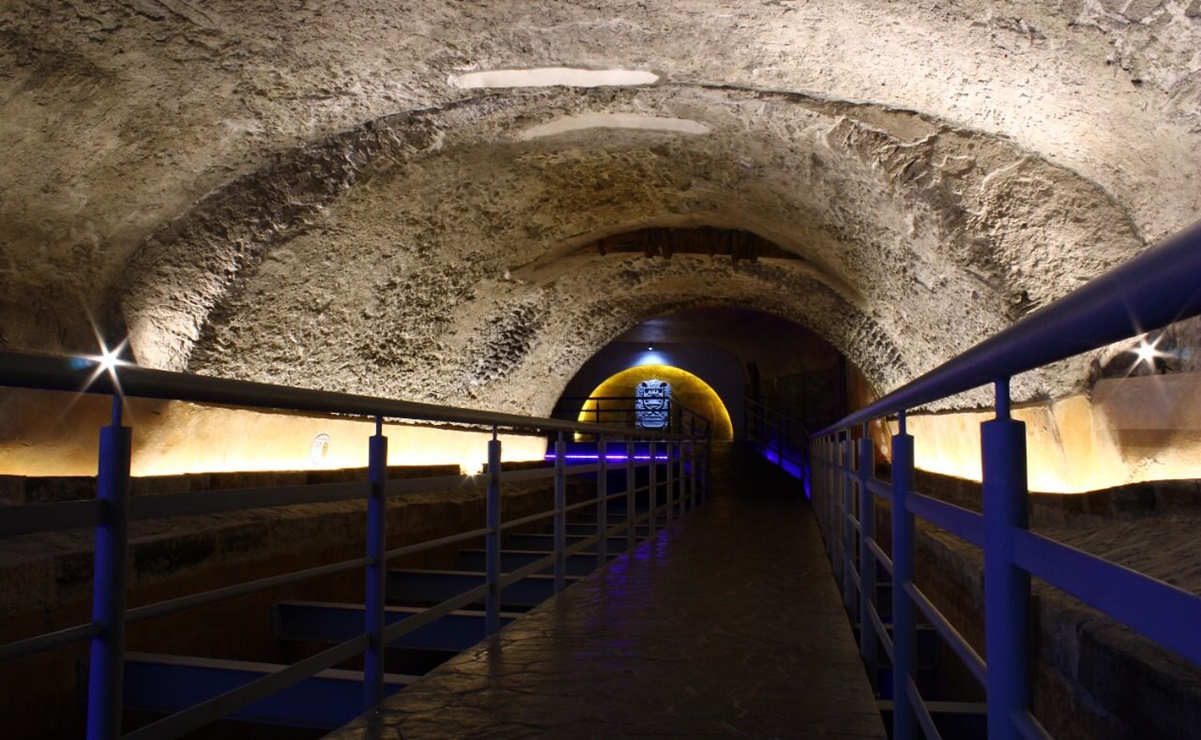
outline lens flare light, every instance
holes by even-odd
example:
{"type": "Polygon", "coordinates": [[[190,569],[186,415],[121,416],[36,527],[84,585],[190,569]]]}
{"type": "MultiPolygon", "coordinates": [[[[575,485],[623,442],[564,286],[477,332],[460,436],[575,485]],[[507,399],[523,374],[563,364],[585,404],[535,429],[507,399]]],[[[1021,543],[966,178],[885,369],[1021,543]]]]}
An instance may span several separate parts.
{"type": "Polygon", "coordinates": [[[117,371],[119,367],[131,364],[119,358],[126,348],[128,340],[124,340],[114,347],[110,349],[102,338],[97,334],[97,340],[101,350],[99,355],[81,355],[78,359],[81,363],[86,362],[94,365],[92,373],[84,385],[85,389],[94,384],[101,375],[108,374],[115,390],[118,395],[123,395],[117,371]]]}
{"type": "Polygon", "coordinates": [[[1145,364],[1153,373],[1156,369],[1156,361],[1160,359],[1168,357],[1168,354],[1159,350],[1158,345],[1162,338],[1162,334],[1153,341],[1148,343],[1145,337],[1141,338],[1137,347],[1131,350],[1136,355],[1136,359],[1130,370],[1130,374],[1136,372],[1141,364],[1145,364]]]}

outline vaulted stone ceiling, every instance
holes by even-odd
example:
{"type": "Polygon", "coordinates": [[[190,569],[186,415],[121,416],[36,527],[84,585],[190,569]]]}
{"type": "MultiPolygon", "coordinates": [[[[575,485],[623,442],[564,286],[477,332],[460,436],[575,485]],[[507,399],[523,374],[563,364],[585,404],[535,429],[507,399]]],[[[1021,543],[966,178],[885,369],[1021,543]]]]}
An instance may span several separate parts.
{"type": "MultiPolygon", "coordinates": [[[[93,350],[90,314],[110,338],[127,332],[140,364],[292,384],[541,413],[587,357],[623,331],[649,318],[696,306],[734,306],[765,311],[810,327],[845,353],[881,392],[913,377],[1201,216],[1201,0],[833,2],[564,2],[35,0],[0,9],[0,272],[0,341],[12,348],[93,350]],[[795,258],[750,261],[682,252],[669,258],[596,250],[596,240],[649,228],[724,229],[754,233],[795,258]],[[544,85],[550,72],[490,88],[474,72],[560,68],[638,72],[600,78],[601,86],[544,85]]],[[[1085,380],[1083,359],[1058,378],[1031,376],[1020,387],[1024,395],[1064,393],[1085,380]]]]}

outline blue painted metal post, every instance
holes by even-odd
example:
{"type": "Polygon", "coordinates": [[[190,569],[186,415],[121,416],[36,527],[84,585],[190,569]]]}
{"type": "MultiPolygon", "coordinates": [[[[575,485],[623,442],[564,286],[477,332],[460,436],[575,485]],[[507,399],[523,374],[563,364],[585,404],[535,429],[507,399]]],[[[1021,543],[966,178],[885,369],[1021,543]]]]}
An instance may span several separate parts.
{"type": "Polygon", "coordinates": [[[364,701],[367,708],[380,704],[383,700],[386,647],[384,641],[386,595],[386,523],[387,439],[382,432],[382,417],[376,417],[376,431],[369,441],[369,494],[367,504],[367,557],[371,560],[366,569],[365,598],[365,632],[370,640],[364,656],[364,701]]]}
{"type": "Polygon", "coordinates": [[[635,443],[629,439],[626,444],[626,492],[627,552],[633,551],[636,544],[636,498],[635,494],[636,482],[635,457],[635,443]]]}
{"type": "Polygon", "coordinates": [[[894,652],[893,671],[893,740],[912,740],[917,733],[916,714],[909,700],[908,683],[916,663],[916,619],[915,608],[904,587],[914,579],[915,544],[914,518],[907,508],[907,499],[913,483],[914,453],[913,437],[907,433],[905,411],[899,414],[899,433],[892,437],[892,485],[893,629],[894,652]]]}
{"type": "Polygon", "coordinates": [[[665,484],[667,504],[667,509],[666,520],[669,525],[672,522],[675,515],[676,498],[675,483],[675,471],[677,446],[673,443],[669,441],[666,445],[666,479],[665,484]]]}
{"type": "Polygon", "coordinates": [[[486,576],[488,588],[485,605],[485,635],[491,635],[499,630],[500,594],[500,575],[501,503],[500,489],[501,469],[501,444],[497,436],[497,429],[493,426],[493,439],[488,442],[488,468],[490,480],[487,495],[486,576]]]}
{"type": "Polygon", "coordinates": [[[813,443],[817,451],[815,456],[817,475],[814,482],[812,504],[819,528],[819,532],[825,543],[825,524],[824,519],[825,515],[824,498],[824,458],[825,444],[824,439],[818,439],[813,443]]]}
{"type": "MultiPolygon", "coordinates": [[[[825,531],[827,544],[832,558],[835,554],[837,513],[839,508],[839,498],[837,494],[837,471],[839,447],[836,435],[831,435],[827,441],[827,462],[825,490],[825,506],[826,512],[825,531]]],[[[834,571],[839,573],[840,562],[834,562],[834,571]]]]}
{"type": "Polygon", "coordinates": [[[1010,562],[1008,553],[1009,534],[1013,529],[1028,529],[1025,425],[1010,418],[1009,381],[1004,379],[996,381],[996,418],[982,424],[983,503],[985,527],[984,567],[987,680],[988,735],[991,740],[1006,740],[1020,736],[1013,719],[1015,714],[1027,710],[1031,699],[1031,681],[1029,621],[1030,617],[1030,575],[1010,562]]]}
{"type": "Polygon", "coordinates": [[[690,512],[697,507],[697,441],[693,440],[688,440],[688,511],[690,512]]]}
{"type": "Polygon", "coordinates": [[[554,525],[554,548],[556,555],[554,571],[554,592],[559,593],[565,588],[566,562],[566,443],[561,432],[555,444],[554,525]]]}
{"type": "MultiPolygon", "coordinates": [[[[837,493],[837,469],[839,448],[836,437],[832,435],[827,439],[827,463],[825,487],[825,511],[826,517],[824,522],[826,539],[831,556],[835,555],[837,511],[839,507],[837,493]]],[[[835,572],[839,571],[840,563],[835,562],[834,566],[835,572]]]]}
{"type": "Polygon", "coordinates": [[[598,503],[597,508],[598,533],[600,537],[597,544],[597,567],[603,567],[607,562],[608,497],[608,474],[607,443],[603,435],[599,435],[597,447],[599,465],[600,469],[598,473],[597,486],[598,503]]]}
{"type": "Polygon", "coordinates": [[[842,449],[836,433],[830,437],[830,466],[828,478],[829,484],[827,496],[828,511],[827,530],[830,546],[830,550],[835,572],[841,577],[843,561],[836,556],[840,553],[834,546],[838,543],[841,532],[839,525],[839,514],[842,508],[842,493],[839,485],[838,468],[841,463],[840,458],[842,449]]]}
{"type": "Polygon", "coordinates": [[[841,488],[843,504],[842,510],[843,548],[843,594],[844,606],[853,613],[855,608],[855,587],[852,574],[855,570],[855,532],[853,524],[855,498],[854,494],[853,453],[853,443],[848,430],[847,437],[842,443],[841,488]]]}
{"type": "Polygon", "coordinates": [[[860,643],[861,656],[867,665],[869,673],[875,683],[877,659],[877,637],[870,614],[871,607],[876,601],[877,564],[868,542],[875,537],[875,498],[868,486],[868,481],[874,474],[874,445],[864,424],[864,433],[858,444],[858,471],[860,532],[859,545],[859,572],[860,580],[859,603],[860,643]]]}
{"type": "MultiPolygon", "coordinates": [[[[824,511],[822,498],[823,492],[822,487],[822,481],[819,474],[812,489],[812,505],[819,529],[824,543],[824,521],[823,523],[824,511]]],[[[823,440],[819,439],[812,443],[815,447],[817,452],[814,458],[817,462],[817,470],[820,471],[821,462],[823,447],[823,440]]]]}
{"type": "Polygon", "coordinates": [[[658,479],[657,470],[658,466],[656,445],[653,441],[649,443],[649,463],[648,502],[650,514],[649,521],[649,533],[652,537],[656,534],[657,522],[658,479]]]}
{"type": "Polygon", "coordinates": [[[116,740],[121,733],[127,559],[128,555],[128,503],[130,483],[131,429],[122,425],[122,396],[113,396],[111,425],[101,429],[100,435],[97,486],[97,496],[103,506],[102,523],[96,529],[92,620],[102,631],[91,641],[88,687],[87,740],[116,740]]]}

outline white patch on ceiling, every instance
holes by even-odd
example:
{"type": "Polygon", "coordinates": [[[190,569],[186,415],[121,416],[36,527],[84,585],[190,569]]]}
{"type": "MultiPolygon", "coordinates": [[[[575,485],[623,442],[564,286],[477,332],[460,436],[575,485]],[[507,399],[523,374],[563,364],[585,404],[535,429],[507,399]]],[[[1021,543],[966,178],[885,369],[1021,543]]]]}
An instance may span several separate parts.
{"type": "Polygon", "coordinates": [[[524,141],[576,131],[599,128],[629,129],[670,132],[696,135],[709,133],[710,129],[702,123],[688,119],[629,114],[588,113],[559,118],[523,131],[518,135],[518,139],[524,141]]]}
{"type": "Polygon", "coordinates": [[[651,72],[619,69],[600,70],[560,67],[549,67],[521,70],[498,70],[475,72],[450,76],[449,85],[465,89],[564,86],[571,87],[589,87],[646,85],[658,82],[659,76],[651,72]]]}

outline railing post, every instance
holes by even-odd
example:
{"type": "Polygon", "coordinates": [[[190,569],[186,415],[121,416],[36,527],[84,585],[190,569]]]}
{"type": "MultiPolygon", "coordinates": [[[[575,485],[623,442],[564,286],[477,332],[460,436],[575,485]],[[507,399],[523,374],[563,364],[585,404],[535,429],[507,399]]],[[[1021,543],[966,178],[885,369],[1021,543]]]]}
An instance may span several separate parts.
{"type": "Polygon", "coordinates": [[[648,505],[650,514],[649,521],[649,535],[653,538],[657,529],[657,501],[658,495],[657,452],[655,442],[651,441],[649,444],[649,453],[650,460],[648,488],[648,505]]]}
{"type": "Polygon", "coordinates": [[[905,411],[899,414],[899,432],[892,437],[892,536],[893,582],[892,586],[894,659],[893,666],[893,740],[910,740],[916,736],[916,714],[909,698],[908,683],[915,667],[916,653],[916,620],[915,607],[904,589],[914,578],[914,518],[907,508],[907,498],[913,482],[914,449],[912,436],[907,433],[905,411]]]}
{"type": "Polygon", "coordinates": [[[559,593],[565,588],[566,566],[565,552],[566,548],[566,444],[561,431],[555,444],[554,513],[554,550],[556,555],[554,570],[554,592],[559,593]]]}
{"type": "Polygon", "coordinates": [[[386,570],[386,522],[387,440],[382,431],[382,417],[376,416],[376,434],[369,439],[369,493],[367,503],[367,556],[370,560],[365,573],[365,632],[370,640],[364,656],[364,699],[367,709],[383,702],[386,645],[384,646],[386,570]]]}
{"type": "Polygon", "coordinates": [[[702,500],[708,500],[712,492],[712,483],[713,479],[712,468],[713,457],[712,434],[712,426],[706,427],[705,444],[705,459],[703,470],[704,480],[702,488],[703,493],[702,500]]]}
{"type": "Polygon", "coordinates": [[[667,509],[666,520],[669,525],[672,522],[675,515],[676,498],[675,483],[675,470],[677,445],[669,441],[666,445],[666,479],[665,484],[667,504],[667,509]]]}
{"type": "Polygon", "coordinates": [[[860,581],[859,602],[860,650],[874,685],[876,681],[877,649],[877,637],[871,615],[872,606],[876,600],[876,560],[868,544],[875,536],[875,497],[867,485],[874,472],[874,444],[867,432],[865,424],[864,436],[859,440],[858,456],[859,514],[860,527],[859,548],[859,571],[860,581]]]}
{"type": "Polygon", "coordinates": [[[627,552],[632,552],[636,545],[636,493],[635,443],[630,438],[626,444],[626,484],[627,488],[626,507],[627,539],[627,552]]]}
{"type": "MultiPolygon", "coordinates": [[[[823,546],[824,544],[824,521],[823,523],[824,511],[822,497],[821,481],[817,480],[813,488],[811,503],[818,526],[819,530],[819,534],[823,537],[823,546]]],[[[822,457],[824,449],[824,442],[821,438],[813,443],[817,453],[812,457],[816,462],[816,469],[820,471],[820,467],[822,463],[822,457]]]]}
{"type": "Polygon", "coordinates": [[[855,587],[852,574],[855,570],[855,531],[853,523],[855,503],[853,465],[854,456],[853,452],[854,446],[849,429],[842,444],[842,467],[840,472],[842,477],[843,516],[842,520],[843,538],[843,594],[844,606],[853,612],[855,605],[855,587]]]}
{"type": "Polygon", "coordinates": [[[838,446],[838,434],[832,434],[826,442],[827,456],[825,492],[826,514],[824,523],[825,527],[826,547],[830,554],[830,564],[837,577],[842,578],[842,560],[838,560],[838,550],[834,547],[838,542],[838,509],[842,508],[841,499],[838,495],[838,454],[842,448],[838,446]]]}
{"type": "MultiPolygon", "coordinates": [[[[840,502],[837,485],[837,469],[840,450],[836,435],[831,435],[827,442],[828,455],[827,459],[826,482],[826,515],[825,528],[831,559],[836,560],[836,551],[834,546],[837,542],[838,532],[836,528],[838,512],[840,508],[840,502]]],[[[840,572],[841,562],[835,561],[835,572],[840,572]]]]}
{"type": "Polygon", "coordinates": [[[599,539],[597,545],[597,567],[603,567],[607,562],[608,494],[608,474],[607,443],[603,434],[598,436],[597,446],[599,469],[597,481],[597,515],[599,539]]]}
{"type": "Polygon", "coordinates": [[[128,506],[132,434],[130,428],[122,425],[122,396],[113,396],[112,423],[100,431],[97,484],[97,497],[102,503],[102,521],[95,534],[95,549],[92,620],[101,630],[91,641],[88,690],[87,740],[115,740],[121,733],[123,670],[128,542],[128,506]]]}
{"type": "Polygon", "coordinates": [[[488,588],[486,599],[485,635],[490,636],[499,630],[500,588],[501,490],[501,443],[497,437],[497,429],[493,426],[493,437],[488,444],[488,470],[490,479],[487,494],[486,576],[488,588]]]}
{"type": "Polygon", "coordinates": [[[836,556],[837,531],[836,527],[839,504],[836,493],[838,458],[839,449],[836,435],[832,434],[827,438],[827,462],[825,474],[825,516],[824,527],[828,552],[833,565],[833,569],[836,574],[840,572],[841,563],[836,556]]]}
{"type": "Polygon", "coordinates": [[[981,424],[985,537],[984,560],[988,735],[993,740],[1004,740],[1020,737],[1013,716],[1028,709],[1031,697],[1029,620],[1030,616],[1030,575],[1009,561],[1008,546],[1011,530],[1028,529],[1025,424],[1010,418],[1009,380],[996,381],[996,419],[981,424]]]}
{"type": "Polygon", "coordinates": [[[690,512],[697,508],[697,440],[688,440],[688,511],[690,512]]]}

